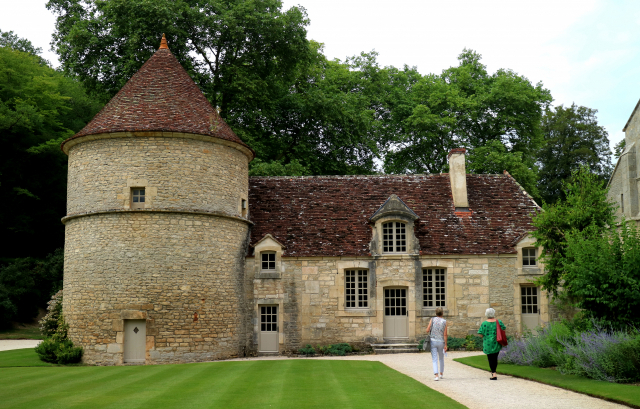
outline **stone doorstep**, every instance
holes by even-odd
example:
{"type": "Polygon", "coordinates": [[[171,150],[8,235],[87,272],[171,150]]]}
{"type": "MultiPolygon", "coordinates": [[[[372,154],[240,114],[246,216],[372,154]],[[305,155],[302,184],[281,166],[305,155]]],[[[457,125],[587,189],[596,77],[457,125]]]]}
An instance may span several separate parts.
{"type": "Polygon", "coordinates": [[[393,344],[370,344],[372,348],[377,348],[375,347],[383,348],[392,347],[390,348],[397,347],[401,347],[408,346],[412,347],[413,346],[417,347],[420,344],[416,343],[397,343],[393,344]]]}
{"type": "Polygon", "coordinates": [[[395,349],[377,349],[379,350],[374,349],[374,354],[378,355],[381,354],[391,354],[410,353],[414,353],[418,352],[417,348],[399,348],[395,349]]]}

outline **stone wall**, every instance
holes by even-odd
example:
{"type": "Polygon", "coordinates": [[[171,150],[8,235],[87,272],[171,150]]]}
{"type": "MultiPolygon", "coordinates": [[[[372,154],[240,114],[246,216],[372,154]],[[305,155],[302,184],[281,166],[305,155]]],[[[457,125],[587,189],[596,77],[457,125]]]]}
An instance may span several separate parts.
{"type": "Polygon", "coordinates": [[[384,338],[383,315],[385,287],[405,287],[408,291],[408,310],[409,332],[408,341],[415,341],[422,338],[431,317],[435,315],[435,308],[423,308],[422,297],[422,269],[432,267],[447,268],[445,315],[449,322],[449,335],[459,337],[475,333],[484,319],[485,310],[491,305],[507,326],[510,333],[519,332],[514,289],[520,285],[515,255],[500,256],[437,257],[414,256],[293,258],[282,257],[281,278],[257,278],[256,259],[249,257],[245,263],[246,295],[254,300],[253,322],[254,326],[253,351],[258,350],[258,305],[263,304],[280,305],[282,311],[280,331],[281,353],[292,352],[307,344],[382,342],[384,338]],[[365,268],[369,270],[369,308],[353,310],[344,307],[345,290],[344,281],[344,271],[351,268],[365,268]]]}
{"type": "Polygon", "coordinates": [[[147,319],[147,363],[191,362],[234,357],[244,354],[247,335],[244,285],[242,273],[248,224],[238,219],[185,213],[121,212],[99,214],[69,219],[66,224],[64,298],[64,312],[69,328],[69,337],[85,349],[84,363],[105,365],[121,364],[123,357],[123,319],[147,319]]]}
{"type": "Polygon", "coordinates": [[[248,197],[248,158],[244,153],[232,147],[217,143],[214,139],[202,140],[173,137],[130,137],[90,140],[73,146],[69,152],[69,165],[67,208],[68,214],[130,208],[130,188],[146,187],[146,209],[184,209],[226,213],[232,215],[241,215],[241,200],[248,197]]]}

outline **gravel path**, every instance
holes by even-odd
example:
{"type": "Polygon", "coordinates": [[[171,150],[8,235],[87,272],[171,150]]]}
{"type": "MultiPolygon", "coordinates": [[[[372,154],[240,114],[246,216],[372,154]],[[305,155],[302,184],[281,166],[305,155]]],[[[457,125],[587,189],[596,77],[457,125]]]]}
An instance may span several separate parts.
{"type": "Polygon", "coordinates": [[[34,348],[42,341],[38,340],[0,340],[0,351],[19,349],[30,348],[34,348]]]}

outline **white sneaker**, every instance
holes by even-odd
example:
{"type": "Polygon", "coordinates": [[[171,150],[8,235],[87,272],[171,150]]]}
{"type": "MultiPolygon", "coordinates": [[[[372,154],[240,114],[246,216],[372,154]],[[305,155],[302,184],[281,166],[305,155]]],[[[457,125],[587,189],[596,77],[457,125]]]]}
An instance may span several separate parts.
{"type": "Polygon", "coordinates": [[[438,379],[440,378],[436,375],[434,379],[436,381],[440,380],[438,379]]]}
{"type": "Polygon", "coordinates": [[[439,375],[440,379],[443,379],[444,378],[443,374],[441,374],[439,375]]]}

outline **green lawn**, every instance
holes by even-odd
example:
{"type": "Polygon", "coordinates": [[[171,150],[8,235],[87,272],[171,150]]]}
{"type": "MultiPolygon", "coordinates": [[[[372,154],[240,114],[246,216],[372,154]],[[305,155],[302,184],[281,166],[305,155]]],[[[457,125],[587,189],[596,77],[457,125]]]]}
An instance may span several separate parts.
{"type": "Polygon", "coordinates": [[[5,330],[0,330],[0,339],[44,339],[41,333],[38,325],[23,325],[19,324],[16,328],[5,330]]]}
{"type": "MultiPolygon", "coordinates": [[[[531,380],[578,392],[603,399],[625,404],[634,407],[640,408],[640,386],[620,384],[594,380],[573,375],[564,375],[557,371],[552,369],[506,364],[499,364],[497,370],[499,374],[504,374],[531,380]]],[[[453,359],[456,361],[470,366],[489,371],[489,365],[485,355],[453,359]]]]}
{"type": "MultiPolygon", "coordinates": [[[[8,367],[0,369],[0,408],[265,408],[439,408],[464,408],[464,406],[416,381],[378,362],[300,359],[292,360],[220,362],[172,365],[101,367],[90,366],[8,367]]],[[[34,350],[0,351],[0,365],[19,364],[20,356],[25,364],[34,360],[25,352],[34,350]]]]}

